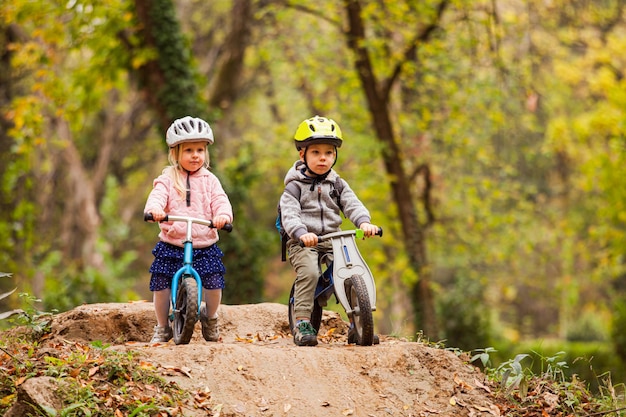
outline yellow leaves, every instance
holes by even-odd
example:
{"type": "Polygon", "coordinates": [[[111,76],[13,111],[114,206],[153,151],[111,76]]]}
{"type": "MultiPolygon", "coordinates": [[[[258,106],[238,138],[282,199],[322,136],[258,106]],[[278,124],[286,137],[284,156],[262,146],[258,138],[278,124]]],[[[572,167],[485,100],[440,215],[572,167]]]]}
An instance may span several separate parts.
{"type": "Polygon", "coordinates": [[[16,398],[17,395],[15,394],[10,394],[0,399],[0,406],[5,407],[7,407],[13,403],[16,398]]]}
{"type": "Polygon", "coordinates": [[[242,337],[237,334],[235,336],[235,341],[244,343],[267,342],[271,342],[277,340],[277,339],[286,337],[286,335],[279,333],[272,334],[268,335],[262,335],[258,332],[255,334],[248,333],[245,337],[242,337]]]}
{"type": "Polygon", "coordinates": [[[143,66],[149,62],[155,60],[158,56],[158,51],[154,48],[143,48],[134,55],[131,60],[131,65],[133,69],[137,69],[143,66]]]}

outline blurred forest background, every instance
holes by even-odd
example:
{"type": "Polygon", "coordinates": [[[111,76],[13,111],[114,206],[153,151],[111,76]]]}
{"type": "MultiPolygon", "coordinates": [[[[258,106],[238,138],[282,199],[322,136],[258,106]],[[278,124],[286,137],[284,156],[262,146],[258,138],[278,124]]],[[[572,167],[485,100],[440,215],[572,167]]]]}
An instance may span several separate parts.
{"type": "MultiPolygon", "coordinates": [[[[286,302],[294,274],[287,263],[281,263],[279,237],[274,224],[284,174],[297,157],[291,138],[299,122],[316,114],[336,119],[345,137],[336,169],[349,181],[385,232],[382,239],[369,239],[359,245],[377,280],[378,301],[375,316],[377,332],[436,342],[468,351],[494,346],[506,360],[519,351],[551,355],[564,350],[583,376],[603,379],[610,370],[614,382],[626,380],[622,359],[626,357],[626,16],[624,0],[427,0],[421,1],[331,0],[2,0],[0,14],[0,271],[11,273],[14,281],[0,282],[0,294],[15,287],[40,299],[41,311],[64,311],[80,304],[150,299],[148,271],[159,227],[142,221],[142,210],[153,181],[167,163],[164,132],[174,118],[192,114],[208,120],[217,140],[210,150],[213,170],[220,178],[235,208],[234,232],[220,239],[228,272],[224,303],[286,302]]],[[[19,307],[23,300],[16,296],[3,300],[2,310],[19,307]]]]}

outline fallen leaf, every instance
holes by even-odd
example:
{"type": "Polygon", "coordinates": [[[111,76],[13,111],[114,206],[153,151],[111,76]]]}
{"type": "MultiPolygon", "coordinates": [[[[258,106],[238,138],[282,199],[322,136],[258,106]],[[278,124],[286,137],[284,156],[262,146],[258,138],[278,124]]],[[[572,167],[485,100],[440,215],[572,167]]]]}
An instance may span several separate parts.
{"type": "Polygon", "coordinates": [[[192,377],[190,373],[190,368],[184,367],[179,367],[167,365],[166,365],[162,367],[166,370],[175,371],[181,373],[190,378],[192,377]]]}
{"type": "Polygon", "coordinates": [[[239,342],[252,343],[255,341],[251,338],[243,338],[238,335],[235,335],[235,341],[239,342]]]}
{"type": "Polygon", "coordinates": [[[465,390],[469,391],[473,389],[473,387],[460,378],[459,378],[457,374],[454,374],[453,381],[462,389],[460,390],[465,390]]]}
{"type": "Polygon", "coordinates": [[[491,392],[490,388],[482,383],[476,379],[474,379],[474,382],[476,386],[485,390],[486,392],[491,393],[491,392]]]}
{"type": "Polygon", "coordinates": [[[494,405],[492,405],[489,407],[485,407],[477,405],[473,405],[473,407],[477,410],[481,412],[487,412],[494,416],[498,417],[502,416],[498,407],[494,405]]]}
{"type": "Polygon", "coordinates": [[[0,400],[0,405],[5,406],[11,405],[13,401],[16,396],[16,394],[11,394],[7,396],[6,396],[1,399],[0,400]]]}

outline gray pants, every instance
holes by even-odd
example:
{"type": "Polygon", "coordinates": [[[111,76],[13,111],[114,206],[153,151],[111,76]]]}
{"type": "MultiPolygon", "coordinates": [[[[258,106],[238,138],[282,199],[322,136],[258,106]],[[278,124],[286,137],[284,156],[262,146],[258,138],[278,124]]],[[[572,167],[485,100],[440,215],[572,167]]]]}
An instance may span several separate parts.
{"type": "Polygon", "coordinates": [[[301,247],[297,241],[293,240],[288,240],[288,259],[296,274],[294,294],[294,311],[296,319],[310,319],[312,313],[316,286],[321,272],[319,266],[319,257],[327,253],[332,254],[332,243],[330,240],[320,243],[315,247],[301,247]]]}

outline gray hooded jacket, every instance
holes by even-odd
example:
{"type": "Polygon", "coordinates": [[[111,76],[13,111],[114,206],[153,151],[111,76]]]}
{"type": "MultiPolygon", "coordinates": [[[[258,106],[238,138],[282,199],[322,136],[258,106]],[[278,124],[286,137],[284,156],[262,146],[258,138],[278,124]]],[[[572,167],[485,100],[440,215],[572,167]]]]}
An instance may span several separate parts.
{"type": "Polygon", "coordinates": [[[335,196],[335,180],[339,175],[332,169],[323,180],[305,175],[305,164],[301,161],[297,161],[286,174],[284,182],[286,186],[289,182],[296,182],[300,190],[300,200],[285,190],[280,198],[281,218],[283,228],[290,237],[297,240],[306,233],[311,232],[319,235],[339,231],[342,223],[341,213],[342,209],[345,216],[357,227],[364,222],[370,222],[371,218],[369,212],[346,182],[342,180],[344,184],[340,197],[340,207],[335,196]]]}

